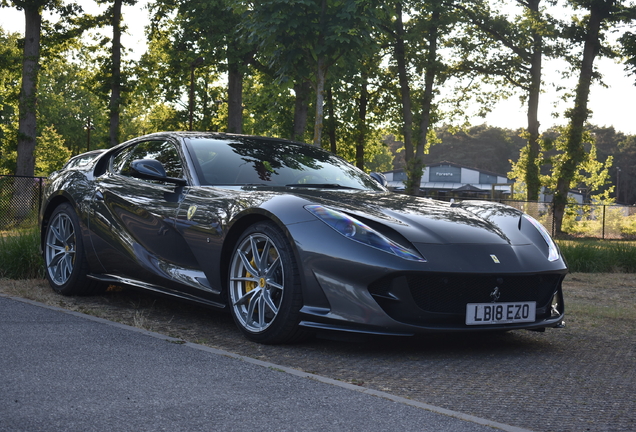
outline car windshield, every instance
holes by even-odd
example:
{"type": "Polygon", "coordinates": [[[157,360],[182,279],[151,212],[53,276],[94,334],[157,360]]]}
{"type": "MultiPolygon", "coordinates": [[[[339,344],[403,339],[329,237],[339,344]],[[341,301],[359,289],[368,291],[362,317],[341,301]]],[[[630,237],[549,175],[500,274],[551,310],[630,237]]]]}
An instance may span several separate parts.
{"type": "Polygon", "coordinates": [[[218,139],[206,137],[187,138],[187,145],[195,160],[196,169],[201,185],[263,185],[268,186],[343,189],[356,189],[378,191],[384,190],[377,182],[357,168],[328,152],[306,145],[274,140],[243,137],[236,139],[218,139]]]}

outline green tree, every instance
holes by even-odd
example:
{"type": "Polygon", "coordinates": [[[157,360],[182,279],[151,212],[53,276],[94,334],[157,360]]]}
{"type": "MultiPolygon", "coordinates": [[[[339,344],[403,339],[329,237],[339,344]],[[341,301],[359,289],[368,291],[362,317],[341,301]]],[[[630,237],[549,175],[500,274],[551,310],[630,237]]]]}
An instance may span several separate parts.
{"type": "MultiPolygon", "coordinates": [[[[540,126],[538,118],[539,104],[542,82],[542,65],[544,55],[555,56],[556,29],[554,21],[541,6],[541,0],[516,0],[515,3],[522,8],[522,14],[512,20],[505,14],[495,11],[491,4],[482,2],[459,3],[456,7],[466,13],[472,23],[489,38],[496,42],[489,55],[484,56],[482,48],[474,51],[480,56],[475,57],[464,66],[488,75],[500,76],[504,83],[523,92],[523,99],[527,101],[527,127],[523,134],[528,143],[522,150],[514,170],[525,184],[528,201],[534,201],[538,199],[541,186],[539,177],[540,165],[540,126]],[[546,38],[550,40],[551,44],[546,44],[546,38]]],[[[549,5],[555,1],[547,1],[549,5]]]]}
{"type": "Polygon", "coordinates": [[[105,14],[109,19],[112,30],[112,34],[110,56],[110,75],[109,79],[110,85],[109,114],[109,143],[111,147],[120,143],[120,107],[122,103],[122,46],[121,42],[122,30],[122,5],[135,5],[138,0],[97,0],[97,4],[110,4],[105,14]]]}
{"type": "MultiPolygon", "coordinates": [[[[32,176],[34,172],[35,161],[34,154],[36,140],[36,101],[40,54],[40,44],[42,24],[42,11],[46,8],[51,8],[59,5],[59,1],[53,0],[11,0],[11,4],[18,9],[24,11],[25,17],[25,26],[21,86],[19,104],[19,121],[17,147],[16,175],[32,176]]],[[[8,4],[3,0],[2,4],[5,8],[8,4]]]]}
{"type": "Polygon", "coordinates": [[[95,148],[109,146],[108,131],[108,116],[107,103],[101,91],[99,60],[91,52],[91,47],[76,41],[61,55],[50,58],[43,65],[38,88],[39,97],[38,110],[38,133],[42,134],[45,127],[54,127],[56,132],[63,137],[65,145],[74,155],[95,148]],[[87,127],[91,127],[89,144],[89,132],[87,127]]]}
{"type": "Polygon", "coordinates": [[[402,132],[404,143],[407,177],[406,189],[409,194],[418,195],[424,167],[424,158],[434,137],[432,127],[439,118],[439,112],[434,101],[435,94],[445,81],[449,65],[444,63],[441,47],[447,40],[446,36],[453,34],[452,30],[459,20],[459,16],[453,13],[452,6],[454,2],[445,0],[405,2],[399,0],[386,3],[384,16],[390,20],[384,25],[392,50],[392,60],[396,69],[402,113],[402,132]],[[415,127],[413,119],[419,116],[419,123],[415,127]],[[410,18],[408,22],[404,22],[405,15],[410,18]],[[409,10],[404,10],[405,6],[409,6],[409,10]]]}
{"type": "MultiPolygon", "coordinates": [[[[296,94],[302,107],[302,98],[306,97],[305,77],[311,74],[315,92],[314,145],[321,146],[324,122],[325,88],[329,69],[345,56],[356,56],[373,42],[370,37],[369,28],[372,21],[372,2],[357,0],[269,0],[254,4],[247,24],[253,40],[257,41],[259,48],[270,55],[270,67],[275,70],[275,76],[282,81],[291,78],[295,83],[296,94]]],[[[299,131],[294,127],[294,136],[299,131]]]]}
{"type": "Polygon", "coordinates": [[[243,128],[243,79],[254,54],[254,47],[248,43],[247,33],[241,25],[246,6],[241,2],[226,0],[158,0],[150,5],[152,16],[150,37],[152,42],[158,43],[167,54],[162,73],[165,79],[165,85],[171,87],[168,92],[169,99],[175,101],[180,99],[179,93],[185,88],[191,88],[187,78],[195,76],[195,70],[210,68],[216,72],[227,74],[228,83],[224,101],[226,104],[227,132],[241,133],[243,128]]]}
{"type": "Polygon", "coordinates": [[[294,131],[294,109],[297,98],[290,92],[289,83],[280,83],[269,76],[260,72],[256,72],[250,76],[246,77],[246,88],[244,92],[244,104],[249,113],[245,116],[244,127],[245,132],[250,134],[283,137],[300,140],[305,136],[304,131],[294,131]]]}
{"type": "Polygon", "coordinates": [[[57,133],[53,126],[46,126],[38,138],[38,146],[36,147],[35,156],[36,161],[35,172],[36,176],[47,176],[54,171],[60,169],[68,160],[72,153],[66,146],[63,137],[57,133]]]}
{"type": "Polygon", "coordinates": [[[618,153],[615,159],[619,161],[619,166],[614,168],[613,177],[617,179],[616,185],[617,191],[617,201],[623,203],[630,205],[636,204],[636,136],[632,135],[627,137],[618,144],[618,153]]]}
{"type": "Polygon", "coordinates": [[[18,115],[18,106],[20,82],[20,74],[21,54],[19,46],[20,35],[17,33],[7,33],[0,27],[0,174],[9,174],[15,172],[16,150],[18,115]]]}
{"type": "MultiPolygon", "coordinates": [[[[25,29],[23,46],[22,69],[19,103],[19,116],[17,140],[17,155],[15,165],[15,174],[19,176],[33,176],[35,169],[35,152],[37,128],[37,88],[40,66],[42,27],[42,12],[46,9],[55,9],[63,18],[75,14],[76,8],[72,5],[63,7],[60,0],[11,0],[11,4],[19,10],[25,11],[25,29]]],[[[17,182],[13,201],[18,202],[23,201],[25,195],[29,193],[25,182],[17,182]]],[[[16,217],[26,217],[26,209],[22,209],[16,217]]],[[[0,0],[0,6],[10,6],[6,0],[0,0]]],[[[15,204],[13,208],[22,208],[15,204]]]]}
{"type": "Polygon", "coordinates": [[[563,145],[564,159],[561,164],[555,166],[554,175],[556,182],[554,198],[554,220],[556,234],[562,234],[561,228],[569,190],[575,178],[580,166],[588,160],[589,154],[585,152],[584,142],[585,124],[589,114],[588,103],[591,84],[595,75],[594,62],[598,54],[614,55],[614,53],[602,44],[605,30],[619,22],[626,20],[631,21],[635,7],[629,7],[616,0],[569,0],[573,7],[587,13],[581,18],[576,17],[570,29],[570,36],[573,41],[584,44],[581,59],[574,64],[578,67],[579,76],[575,94],[574,107],[567,112],[566,116],[569,120],[569,124],[565,132],[565,141],[563,145]]]}
{"type": "MultiPolygon", "coordinates": [[[[613,156],[608,156],[604,162],[598,161],[595,139],[588,129],[585,129],[581,136],[582,145],[585,156],[581,158],[571,175],[567,190],[577,188],[585,190],[587,195],[592,199],[604,203],[611,203],[615,201],[609,196],[615,187],[609,187],[609,170],[613,163],[613,156]]],[[[562,171],[567,168],[571,162],[569,148],[569,142],[571,138],[570,125],[562,127],[555,128],[559,135],[553,142],[554,146],[552,154],[549,159],[552,166],[552,173],[542,176],[542,183],[546,185],[549,190],[557,190],[559,182],[563,181],[562,171]]]]}
{"type": "MultiPolygon", "coordinates": [[[[15,173],[19,175],[32,176],[35,168],[35,152],[37,129],[37,91],[40,69],[41,47],[43,38],[47,41],[46,48],[49,55],[53,54],[64,42],[77,35],[76,30],[68,26],[71,19],[75,17],[80,9],[76,4],[72,3],[65,5],[59,0],[0,0],[0,6],[7,7],[11,5],[19,10],[25,11],[25,29],[23,46],[22,69],[19,104],[19,122],[17,138],[17,153],[15,173]],[[54,11],[59,16],[59,20],[52,26],[47,22],[42,20],[42,14],[44,10],[54,11]],[[43,29],[47,31],[43,35],[43,29]]],[[[19,200],[19,193],[17,193],[15,198],[19,200]]]]}

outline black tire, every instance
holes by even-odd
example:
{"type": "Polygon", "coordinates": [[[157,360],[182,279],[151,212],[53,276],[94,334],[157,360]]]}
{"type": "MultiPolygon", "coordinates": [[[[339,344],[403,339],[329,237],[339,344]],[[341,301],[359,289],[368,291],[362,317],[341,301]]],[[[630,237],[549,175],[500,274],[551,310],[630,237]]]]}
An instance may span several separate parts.
{"type": "Polygon", "coordinates": [[[229,270],[228,291],[228,300],[231,312],[235,322],[247,339],[264,344],[291,343],[303,340],[308,336],[307,332],[299,327],[301,309],[303,302],[298,268],[290,245],[284,235],[272,222],[259,222],[248,228],[240,237],[233,251],[229,270]]]}
{"type": "Polygon", "coordinates": [[[50,285],[55,291],[64,295],[89,295],[101,293],[106,289],[105,285],[93,279],[88,278],[89,268],[85,255],[84,245],[82,240],[79,220],[70,204],[64,202],[54,210],[47,225],[44,240],[44,251],[45,273],[50,285]]]}

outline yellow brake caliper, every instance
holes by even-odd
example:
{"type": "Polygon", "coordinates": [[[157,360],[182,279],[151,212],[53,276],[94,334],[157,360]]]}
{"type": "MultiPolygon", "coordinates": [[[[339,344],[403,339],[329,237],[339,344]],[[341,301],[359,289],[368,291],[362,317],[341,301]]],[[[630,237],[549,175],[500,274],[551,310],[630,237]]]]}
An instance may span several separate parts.
{"type": "MultiPolygon", "coordinates": [[[[257,282],[253,281],[246,281],[245,284],[245,293],[247,293],[251,291],[257,287],[257,282]]],[[[245,278],[250,278],[254,276],[248,271],[246,271],[245,278]]],[[[255,264],[254,257],[250,262],[250,263],[253,267],[255,264]]]]}
{"type": "MultiPolygon", "coordinates": [[[[260,278],[259,282],[253,281],[245,281],[245,294],[255,289],[259,284],[261,288],[265,288],[266,282],[264,278],[260,278]]],[[[278,254],[274,248],[271,248],[269,254],[271,259],[274,260],[278,258],[278,254]]],[[[246,270],[245,278],[250,278],[253,276],[250,272],[246,270]]],[[[256,265],[253,257],[250,262],[252,266],[256,265]]],[[[259,254],[263,250],[258,250],[259,254]]]]}
{"type": "MultiPolygon", "coordinates": [[[[260,285],[263,289],[265,285],[265,281],[262,277],[259,282],[251,281],[245,282],[245,293],[247,293],[255,289],[255,288],[260,285]]],[[[245,278],[250,278],[254,276],[250,273],[250,272],[246,270],[245,278]]],[[[255,265],[255,261],[253,257],[250,262],[250,264],[254,267],[255,265]]],[[[258,252],[259,254],[262,253],[262,249],[259,249],[258,252]]]]}

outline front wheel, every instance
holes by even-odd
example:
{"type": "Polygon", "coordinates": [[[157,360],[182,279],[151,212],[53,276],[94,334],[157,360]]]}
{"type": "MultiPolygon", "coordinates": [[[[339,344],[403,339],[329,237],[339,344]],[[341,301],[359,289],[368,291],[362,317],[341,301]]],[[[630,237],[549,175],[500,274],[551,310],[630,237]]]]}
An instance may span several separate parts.
{"type": "Polygon", "coordinates": [[[300,318],[300,310],[303,302],[297,266],[289,243],[277,227],[269,222],[260,222],[253,225],[243,233],[233,251],[229,274],[229,295],[230,309],[237,326],[247,338],[256,342],[269,344],[296,342],[307,335],[298,325],[300,318]]]}
{"type": "Polygon", "coordinates": [[[84,246],[82,241],[79,220],[70,204],[64,203],[55,209],[46,228],[44,250],[44,257],[46,269],[46,276],[52,288],[59,293],[66,295],[83,295],[94,294],[103,291],[104,285],[87,277],[88,271],[88,264],[85,257],[84,246]]]}

